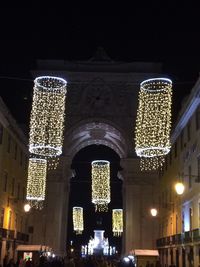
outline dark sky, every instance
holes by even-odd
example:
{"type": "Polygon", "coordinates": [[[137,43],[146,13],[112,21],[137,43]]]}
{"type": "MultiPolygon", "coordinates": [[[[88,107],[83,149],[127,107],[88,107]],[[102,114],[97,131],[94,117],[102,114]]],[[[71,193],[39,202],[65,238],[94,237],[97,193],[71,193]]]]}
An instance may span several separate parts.
{"type": "Polygon", "coordinates": [[[78,60],[86,60],[91,57],[98,46],[103,46],[110,57],[117,61],[154,61],[163,63],[163,73],[170,77],[174,83],[174,97],[173,106],[179,109],[181,100],[189,91],[199,76],[200,62],[199,9],[193,3],[172,1],[132,1],[132,6],[118,2],[111,6],[99,2],[87,6],[84,0],[82,4],[75,1],[71,4],[67,3],[65,7],[59,3],[50,4],[43,6],[34,3],[23,7],[19,4],[0,8],[1,39],[0,82],[0,91],[3,98],[20,123],[29,119],[31,95],[33,82],[29,71],[35,67],[36,59],[55,59],[78,60]]]}

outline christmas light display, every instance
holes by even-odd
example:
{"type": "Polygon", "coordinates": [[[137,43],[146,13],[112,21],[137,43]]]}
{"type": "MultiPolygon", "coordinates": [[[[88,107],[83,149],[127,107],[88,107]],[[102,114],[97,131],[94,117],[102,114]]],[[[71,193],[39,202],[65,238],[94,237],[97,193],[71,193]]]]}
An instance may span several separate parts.
{"type": "Polygon", "coordinates": [[[92,162],[92,201],[95,205],[95,210],[100,212],[109,210],[108,209],[108,203],[110,203],[110,163],[109,161],[101,160],[97,160],[92,162]]]}
{"type": "Polygon", "coordinates": [[[155,170],[162,166],[164,162],[164,157],[170,150],[171,145],[170,142],[171,118],[172,89],[172,81],[168,79],[164,78],[156,78],[143,81],[140,85],[139,102],[139,106],[137,112],[135,135],[136,151],[137,155],[141,158],[141,170],[155,170]]]}
{"type": "Polygon", "coordinates": [[[113,209],[112,212],[112,227],[113,235],[116,236],[121,236],[121,235],[123,231],[123,210],[121,209],[113,209]]]}
{"type": "Polygon", "coordinates": [[[73,207],[73,226],[74,230],[76,233],[77,234],[82,234],[83,229],[84,231],[83,215],[83,208],[81,207],[73,207]]]}
{"type": "Polygon", "coordinates": [[[29,149],[30,153],[43,156],[52,157],[59,156],[62,152],[63,135],[64,121],[65,103],[66,93],[66,80],[56,77],[46,76],[35,78],[34,84],[34,88],[32,108],[30,119],[30,128],[29,149]]]}
{"type": "Polygon", "coordinates": [[[46,159],[32,158],[30,158],[29,161],[28,171],[27,190],[26,198],[31,207],[34,207],[38,209],[41,209],[43,205],[43,201],[45,200],[46,180],[47,170],[47,163],[46,159]]]}

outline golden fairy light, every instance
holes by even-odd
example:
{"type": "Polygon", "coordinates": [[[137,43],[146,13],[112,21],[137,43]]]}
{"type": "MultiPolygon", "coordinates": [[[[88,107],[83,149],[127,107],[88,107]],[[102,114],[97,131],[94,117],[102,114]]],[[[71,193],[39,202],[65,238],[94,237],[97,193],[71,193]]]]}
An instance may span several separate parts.
{"type": "Polygon", "coordinates": [[[113,209],[112,212],[112,227],[113,235],[116,236],[121,236],[121,235],[123,231],[123,210],[121,209],[113,209]]]}
{"type": "Polygon", "coordinates": [[[141,170],[155,170],[162,166],[164,162],[164,157],[170,150],[171,146],[170,141],[171,119],[172,90],[172,82],[170,79],[162,78],[156,78],[152,79],[146,80],[140,84],[139,103],[137,113],[135,135],[135,146],[136,153],[141,159],[141,170]]]}
{"type": "Polygon", "coordinates": [[[62,152],[62,151],[64,120],[65,107],[66,89],[67,82],[63,79],[58,77],[44,76],[34,79],[34,87],[32,107],[30,119],[30,128],[29,149],[30,153],[50,157],[54,157],[59,156],[62,152]]]}
{"type": "Polygon", "coordinates": [[[73,228],[77,235],[78,234],[82,234],[83,229],[84,231],[83,215],[83,208],[81,207],[73,207],[73,228]]]}
{"type": "Polygon", "coordinates": [[[97,160],[92,162],[92,201],[95,205],[95,210],[98,211],[107,211],[108,209],[108,203],[110,203],[110,162],[105,160],[97,160]]]}
{"type": "Polygon", "coordinates": [[[28,171],[27,190],[26,198],[28,201],[31,207],[34,207],[39,209],[43,207],[43,202],[45,199],[46,182],[47,168],[47,163],[46,159],[34,158],[30,158],[29,161],[28,171]]]}

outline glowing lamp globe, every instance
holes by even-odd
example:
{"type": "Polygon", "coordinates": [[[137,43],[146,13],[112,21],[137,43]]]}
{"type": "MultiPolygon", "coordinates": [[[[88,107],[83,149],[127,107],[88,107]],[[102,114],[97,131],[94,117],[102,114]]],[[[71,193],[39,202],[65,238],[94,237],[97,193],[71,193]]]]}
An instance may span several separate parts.
{"type": "Polygon", "coordinates": [[[158,209],[152,208],[150,211],[152,216],[154,217],[157,216],[158,211],[156,210],[158,209]]]}
{"type": "Polygon", "coordinates": [[[183,184],[184,183],[179,182],[175,184],[175,188],[176,192],[178,195],[182,195],[184,193],[185,187],[183,184]]]}
{"type": "Polygon", "coordinates": [[[29,152],[38,155],[50,157],[54,157],[59,156],[62,152],[63,135],[64,121],[65,105],[66,89],[67,82],[63,79],[58,77],[46,76],[35,78],[34,83],[34,87],[32,107],[30,119],[29,147],[29,152]]]}
{"type": "Polygon", "coordinates": [[[25,212],[29,212],[31,208],[30,203],[29,205],[28,203],[24,205],[24,210],[25,212]]]}

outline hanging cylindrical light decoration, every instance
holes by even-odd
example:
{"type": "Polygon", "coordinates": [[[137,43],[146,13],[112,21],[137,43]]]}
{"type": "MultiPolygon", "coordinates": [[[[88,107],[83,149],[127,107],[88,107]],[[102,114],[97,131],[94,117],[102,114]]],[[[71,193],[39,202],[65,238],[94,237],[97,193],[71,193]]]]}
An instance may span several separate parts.
{"type": "Polygon", "coordinates": [[[34,158],[30,158],[29,161],[28,171],[27,190],[26,198],[28,201],[31,207],[36,207],[34,208],[41,209],[43,206],[43,202],[45,199],[46,182],[47,168],[47,163],[46,159],[34,158]]]}
{"type": "Polygon", "coordinates": [[[112,227],[113,235],[116,236],[121,236],[121,235],[123,231],[123,210],[121,209],[113,209],[112,212],[112,227]]]}
{"type": "Polygon", "coordinates": [[[141,170],[155,170],[162,166],[164,162],[164,157],[170,150],[171,146],[170,141],[171,119],[172,90],[172,80],[165,78],[153,78],[155,79],[144,80],[140,85],[139,102],[139,106],[137,112],[135,135],[136,151],[137,155],[141,158],[141,170]]]}
{"type": "Polygon", "coordinates": [[[83,229],[84,231],[83,215],[83,208],[81,207],[73,207],[73,228],[77,235],[78,234],[82,234],[83,229]]]}
{"type": "Polygon", "coordinates": [[[92,201],[95,205],[95,210],[100,212],[103,211],[107,211],[108,209],[108,203],[110,203],[110,162],[105,160],[97,160],[92,162],[92,201]]]}
{"type": "Polygon", "coordinates": [[[30,119],[30,128],[29,149],[30,153],[31,153],[48,157],[54,157],[59,156],[62,152],[63,135],[64,121],[65,103],[66,93],[66,87],[67,83],[64,79],[56,77],[46,76],[35,78],[34,83],[34,87],[32,109],[30,119]]]}

